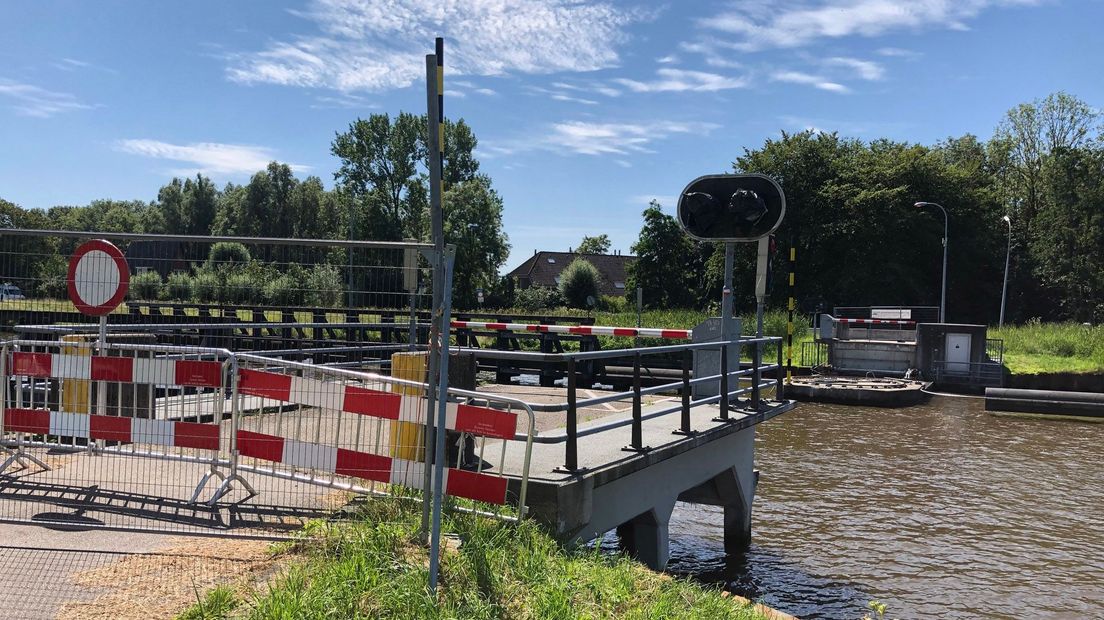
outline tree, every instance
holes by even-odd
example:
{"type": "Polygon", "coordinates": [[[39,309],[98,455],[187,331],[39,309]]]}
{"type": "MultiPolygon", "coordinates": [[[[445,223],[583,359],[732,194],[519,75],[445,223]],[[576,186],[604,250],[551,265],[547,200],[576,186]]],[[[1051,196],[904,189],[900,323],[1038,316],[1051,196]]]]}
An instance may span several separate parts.
{"type": "Polygon", "coordinates": [[[453,288],[454,303],[459,307],[471,307],[477,304],[477,288],[489,290],[498,283],[497,270],[507,259],[510,247],[507,236],[502,229],[503,202],[498,193],[491,188],[489,177],[482,176],[453,186],[445,194],[445,242],[456,244],[457,250],[453,288]]]}
{"type": "MultiPolygon", "coordinates": [[[[342,208],[348,213],[352,238],[386,240],[414,239],[427,241],[430,236],[428,158],[437,155],[427,152],[426,117],[401,112],[393,121],[387,114],[375,114],[352,123],[346,132],[337,134],[331,150],[342,162],[335,176],[342,208]]],[[[479,173],[479,161],[473,156],[477,141],[469,126],[462,120],[446,121],[444,127],[444,222],[446,241],[458,245],[454,281],[455,303],[459,308],[475,305],[477,287],[489,290],[498,282],[497,271],[506,259],[509,246],[502,228],[502,199],[492,187],[490,178],[479,173]]]]}
{"type": "Polygon", "coordinates": [[[576,250],[580,254],[605,254],[609,252],[611,246],[611,242],[607,234],[601,234],[597,236],[584,236],[576,250]]]}
{"type": "Polygon", "coordinates": [[[599,295],[600,275],[596,267],[584,259],[576,258],[561,272],[559,286],[559,290],[567,304],[571,307],[585,309],[590,308],[597,302],[599,295]]]}
{"type": "Polygon", "coordinates": [[[700,282],[703,265],[691,258],[699,256],[694,243],[683,232],[674,218],[664,213],[659,203],[653,199],[643,213],[644,223],[637,241],[631,248],[638,258],[629,266],[627,287],[631,290],[642,287],[645,305],[650,308],[686,308],[700,305],[696,283],[700,282]]]}

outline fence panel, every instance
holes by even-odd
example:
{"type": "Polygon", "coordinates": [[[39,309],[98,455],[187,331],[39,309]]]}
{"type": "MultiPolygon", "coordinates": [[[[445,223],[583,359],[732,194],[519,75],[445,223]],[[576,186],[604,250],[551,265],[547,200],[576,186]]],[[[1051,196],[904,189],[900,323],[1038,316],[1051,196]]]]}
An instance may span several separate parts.
{"type": "MultiPolygon", "coordinates": [[[[241,456],[240,471],[261,473],[339,489],[383,493],[398,487],[418,490],[423,488],[425,469],[422,438],[393,431],[401,423],[425,424],[427,403],[422,384],[389,377],[247,355],[239,356],[239,398],[259,398],[265,403],[249,412],[243,410],[236,443],[241,456]]],[[[446,495],[496,505],[520,502],[526,479],[511,497],[508,477],[504,467],[505,443],[517,436],[517,414],[509,404],[503,410],[450,401],[446,425],[451,439],[444,481],[446,495]]]]}
{"type": "Polygon", "coordinates": [[[107,317],[111,333],[150,334],[158,344],[257,352],[319,363],[371,366],[389,358],[391,351],[408,349],[411,342],[424,341],[432,287],[429,266],[421,252],[425,244],[356,241],[201,237],[58,231],[8,230],[0,234],[0,318],[4,330],[39,339],[56,339],[65,334],[95,333],[96,319],[78,313],[67,297],[66,274],[69,257],[82,242],[95,238],[107,238],[124,252],[130,271],[130,287],[125,303],[107,317]]]}
{"type": "Polygon", "coordinates": [[[225,350],[110,343],[100,348],[89,342],[10,341],[3,346],[3,396],[0,400],[0,436],[5,457],[0,469],[0,519],[133,529],[195,530],[226,527],[224,515],[205,501],[236,489],[238,495],[248,495],[251,489],[245,481],[228,479],[231,450],[229,439],[231,358],[225,350]]]}

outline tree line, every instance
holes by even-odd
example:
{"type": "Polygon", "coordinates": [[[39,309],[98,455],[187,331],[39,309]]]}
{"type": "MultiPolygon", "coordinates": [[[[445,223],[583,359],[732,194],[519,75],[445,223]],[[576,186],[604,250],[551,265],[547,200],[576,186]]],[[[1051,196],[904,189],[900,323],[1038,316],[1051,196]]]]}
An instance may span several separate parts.
{"type": "MultiPolygon", "coordinates": [[[[940,211],[913,207],[919,201],[939,203],[947,210],[949,221],[947,320],[954,322],[997,323],[1008,238],[1004,215],[1011,219],[1011,246],[1006,321],[1021,321],[1036,317],[1046,320],[1104,321],[1104,133],[1099,110],[1064,92],[1010,109],[987,142],[972,135],[948,138],[930,146],[881,139],[867,142],[822,132],[785,133],[739,155],[732,164],[734,172],[760,172],[778,179],[787,197],[787,214],[777,233],[770,303],[776,307],[786,304],[789,247],[796,246],[796,295],[804,312],[837,305],[935,305],[939,304],[944,224],[940,211]]],[[[718,304],[724,268],[722,245],[694,242],[683,234],[675,219],[654,202],[643,212],[644,225],[632,251],[640,257],[630,269],[629,291],[641,286],[650,307],[707,307],[718,304]]],[[[739,244],[734,276],[738,310],[752,309],[756,244],[739,244]]]]}
{"type": "MultiPolygon", "coordinates": [[[[384,113],[356,120],[334,138],[330,150],[340,163],[331,190],[315,175],[300,180],[286,163],[272,162],[243,184],[228,183],[220,188],[201,173],[192,178],[174,178],[158,190],[154,201],[97,199],[86,205],[25,209],[0,198],[0,228],[18,228],[211,236],[233,236],[311,239],[430,240],[428,169],[425,117],[403,112],[393,118],[384,113]]],[[[502,228],[502,200],[474,155],[477,138],[463,119],[445,122],[445,240],[457,246],[454,298],[459,307],[475,306],[476,288],[495,289],[499,283],[497,274],[509,252],[508,238],[502,228]]],[[[49,257],[68,248],[31,248],[32,239],[12,239],[13,249],[24,257],[8,277],[22,274],[56,283],[56,271],[65,267],[49,257]]],[[[343,265],[348,258],[338,253],[326,259],[335,265],[343,265]]],[[[206,256],[196,256],[198,270],[206,256]]]]}

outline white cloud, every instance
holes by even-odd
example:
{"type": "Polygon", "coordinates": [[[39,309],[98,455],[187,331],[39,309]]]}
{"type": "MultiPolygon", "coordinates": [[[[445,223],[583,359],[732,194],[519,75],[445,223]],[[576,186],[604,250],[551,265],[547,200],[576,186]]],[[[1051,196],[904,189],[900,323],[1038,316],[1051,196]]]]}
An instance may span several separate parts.
{"type": "Polygon", "coordinates": [[[644,123],[598,123],[579,121],[568,121],[552,125],[549,134],[543,139],[543,144],[554,150],[589,155],[644,153],[652,152],[648,147],[653,142],[665,139],[675,134],[706,134],[719,126],[710,123],[663,121],[644,123]]]}
{"type": "Polygon", "coordinates": [[[658,64],[671,64],[678,63],[679,59],[677,55],[671,54],[655,59],[658,64]]]}
{"type": "Polygon", "coordinates": [[[653,199],[665,207],[672,208],[677,206],[678,196],[669,194],[637,194],[639,195],[630,196],[628,200],[629,204],[648,205],[653,199]]]}
{"type": "Polygon", "coordinates": [[[987,9],[1004,6],[1037,4],[1037,0],[917,0],[818,0],[812,3],[805,0],[786,0],[766,5],[760,0],[740,0],[718,15],[697,20],[700,26],[739,36],[735,44],[741,49],[749,51],[771,48],[787,48],[803,46],[824,38],[838,38],[852,36],[875,37],[895,31],[929,28],[967,29],[966,22],[987,9]]]}
{"type": "Polygon", "coordinates": [[[833,57],[824,61],[824,65],[842,67],[853,70],[857,76],[865,80],[872,81],[881,80],[884,76],[884,68],[876,62],[846,57],[833,57]]]}
{"type": "Polygon", "coordinates": [[[781,71],[773,74],[770,79],[774,81],[814,86],[814,87],[831,92],[844,93],[850,92],[848,88],[841,84],[825,80],[823,77],[796,71],[781,71]]]}
{"type": "Polygon", "coordinates": [[[906,49],[891,47],[884,47],[877,50],[877,54],[887,57],[897,57],[912,60],[922,57],[922,53],[906,49]]]}
{"type": "Polygon", "coordinates": [[[265,50],[233,56],[226,73],[231,80],[246,83],[267,83],[352,90],[378,91],[409,86],[425,79],[424,55],[431,50],[434,36],[446,35],[446,80],[449,75],[499,75],[512,72],[543,74],[564,71],[590,71],[618,65],[618,46],[628,40],[625,27],[652,17],[649,13],[621,8],[606,2],[583,3],[576,0],[551,0],[518,3],[492,0],[313,0],[307,10],[295,13],[315,24],[318,32],[272,43],[265,50]]]}
{"type": "Polygon", "coordinates": [[[11,108],[21,115],[39,118],[48,118],[61,113],[94,108],[94,106],[80,102],[75,96],[71,94],[47,90],[33,85],[0,78],[0,97],[9,99],[11,108]]]}
{"type": "MultiPolygon", "coordinates": [[[[197,173],[212,174],[251,174],[264,169],[270,162],[278,159],[271,149],[259,146],[216,143],[196,143],[181,145],[147,139],[128,139],[117,141],[116,146],[117,150],[128,153],[156,159],[163,159],[189,164],[191,167],[173,170],[174,174],[189,175],[197,173]]],[[[309,170],[308,166],[288,164],[296,172],[309,170]]]]}
{"type": "Polygon", "coordinates": [[[672,92],[695,91],[715,91],[747,87],[747,80],[743,78],[735,78],[707,72],[669,68],[661,68],[656,71],[657,79],[646,82],[622,78],[613,80],[635,92],[672,92]]]}
{"type": "Polygon", "coordinates": [[[372,102],[369,99],[349,93],[339,93],[331,95],[320,95],[315,98],[315,102],[309,106],[313,109],[376,109],[380,106],[372,102]]]}
{"type": "Polygon", "coordinates": [[[586,105],[596,105],[599,103],[594,100],[576,97],[562,93],[555,93],[549,96],[552,99],[558,101],[580,103],[586,105]]]}

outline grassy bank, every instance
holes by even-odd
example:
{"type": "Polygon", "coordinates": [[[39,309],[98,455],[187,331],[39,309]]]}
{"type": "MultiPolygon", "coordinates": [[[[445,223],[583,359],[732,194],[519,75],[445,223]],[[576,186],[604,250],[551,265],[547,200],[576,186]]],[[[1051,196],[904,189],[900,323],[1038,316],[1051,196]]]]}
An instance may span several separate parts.
{"type": "Polygon", "coordinates": [[[418,505],[386,499],[369,501],[354,523],[312,528],[315,539],[279,549],[281,553],[294,554],[289,566],[264,586],[250,592],[221,587],[202,594],[198,603],[179,617],[187,619],[240,618],[310,619],[315,618],[551,618],[681,618],[760,620],[765,617],[750,606],[733,601],[717,589],[704,588],[692,582],[655,573],[626,558],[603,555],[593,551],[564,552],[531,521],[515,525],[467,515],[446,513],[443,531],[456,533],[443,555],[437,601],[427,593],[427,551],[417,543],[418,505]]]}
{"type": "Polygon", "coordinates": [[[1030,374],[1064,372],[1104,372],[1104,326],[1085,326],[1075,323],[1043,323],[1035,321],[1023,325],[989,329],[988,337],[1004,339],[1004,362],[1013,374],[1030,374]]]}

